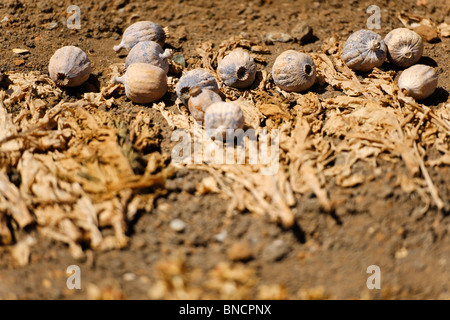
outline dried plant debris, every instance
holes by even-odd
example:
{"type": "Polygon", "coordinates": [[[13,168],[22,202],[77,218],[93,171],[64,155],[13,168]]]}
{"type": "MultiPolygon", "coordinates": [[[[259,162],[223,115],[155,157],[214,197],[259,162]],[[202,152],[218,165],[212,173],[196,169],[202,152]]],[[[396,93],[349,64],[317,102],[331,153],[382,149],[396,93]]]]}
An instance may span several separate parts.
{"type": "MultiPolygon", "coordinates": [[[[201,126],[196,126],[187,113],[174,114],[160,104],[156,106],[173,128],[181,128],[187,130],[197,142],[203,141],[204,150],[190,155],[181,165],[207,171],[216,179],[221,192],[231,200],[227,213],[231,214],[237,210],[247,210],[257,214],[265,214],[285,226],[292,226],[294,217],[290,209],[295,203],[294,193],[303,194],[309,191],[314,192],[323,209],[328,212],[334,209],[335,203],[327,190],[332,182],[344,188],[357,186],[368,181],[364,173],[354,169],[356,163],[361,160],[378,166],[378,158],[391,162],[402,161],[413,178],[414,186],[409,192],[417,192],[426,203],[431,200],[438,209],[442,209],[444,204],[427,172],[425,164],[436,165],[448,163],[449,153],[449,104],[442,104],[433,110],[403,95],[394,81],[395,72],[375,69],[365,78],[359,77],[347,67],[340,57],[341,49],[335,39],[328,39],[323,46],[324,53],[312,54],[319,75],[318,80],[319,85],[329,84],[343,94],[328,98],[322,98],[313,92],[303,94],[289,93],[275,87],[265,79],[258,87],[243,92],[223,85],[221,89],[228,100],[240,102],[245,115],[246,126],[261,134],[263,129],[278,130],[279,147],[279,165],[277,173],[271,176],[264,176],[261,164],[226,165],[205,157],[207,146],[216,143],[205,138],[201,126]],[[427,150],[439,150],[442,158],[426,161],[427,150]],[[202,159],[193,164],[193,159],[202,159]]],[[[198,51],[201,57],[201,66],[213,73],[218,59],[229,50],[241,45],[242,39],[232,38],[215,50],[210,42],[203,43],[198,51]]],[[[250,145],[254,140],[248,139],[250,145]]],[[[239,151],[239,145],[234,148],[239,151]]]]}
{"type": "MultiPolygon", "coordinates": [[[[47,77],[33,74],[9,74],[11,84],[8,89],[0,91],[0,158],[2,163],[0,177],[0,238],[5,245],[11,243],[11,221],[20,228],[36,222],[38,232],[68,244],[74,257],[83,258],[82,245],[101,250],[124,247],[127,243],[127,223],[138,210],[150,210],[155,194],[136,194],[138,190],[162,185],[167,172],[154,168],[163,164],[154,157],[143,175],[136,175],[118,139],[119,131],[110,115],[99,107],[109,108],[115,103],[113,98],[107,99],[100,93],[86,94],[84,99],[72,103],[61,101],[61,91],[47,77]],[[9,181],[8,175],[12,169],[19,171],[21,181],[19,187],[9,181]],[[106,235],[101,232],[106,228],[112,228],[115,233],[106,235]]],[[[154,133],[148,125],[151,121],[144,115],[139,115],[129,123],[133,129],[133,138],[138,148],[145,148],[154,137],[154,133]]]]}
{"type": "MultiPolygon", "coordinates": [[[[89,93],[75,102],[65,101],[63,92],[47,77],[34,73],[26,74],[8,73],[10,84],[0,92],[0,243],[12,244],[15,230],[34,224],[40,233],[68,244],[74,257],[83,257],[82,245],[99,250],[126,246],[128,222],[140,211],[151,211],[155,197],[165,192],[162,188],[165,179],[180,167],[208,172],[210,176],[197,186],[198,196],[211,191],[229,200],[228,217],[244,211],[263,216],[288,228],[294,226],[295,218],[292,208],[308,193],[313,192],[324,211],[333,211],[339,202],[330,192],[332,187],[351,188],[369,182],[368,174],[358,169],[357,162],[368,162],[375,169],[384,163],[402,162],[406,170],[398,174],[397,186],[404,193],[416,193],[423,199],[425,211],[432,206],[442,210],[446,206],[429,173],[430,167],[450,164],[450,104],[442,103],[432,109],[403,95],[394,81],[395,72],[375,69],[365,77],[357,76],[340,58],[341,47],[334,38],[324,41],[323,52],[312,54],[318,73],[316,86],[330,86],[332,94],[318,95],[313,88],[303,94],[286,92],[276,87],[264,70],[259,71],[254,85],[244,91],[218,84],[227,101],[236,101],[243,111],[246,130],[251,129],[236,146],[209,138],[205,131],[177,101],[178,108],[168,108],[164,102],[154,103],[151,108],[131,113],[123,113],[120,119],[110,111],[118,105],[112,95],[118,86],[107,85],[98,93],[89,93]],[[190,137],[191,145],[201,145],[180,156],[173,149],[170,165],[166,155],[155,152],[145,155],[146,165],[136,174],[135,159],[159,145],[159,130],[154,125],[151,114],[155,110],[159,111],[172,129],[190,137]],[[21,176],[20,184],[12,180],[13,172],[21,176]],[[266,151],[261,158],[251,159],[262,150],[266,151]],[[103,231],[112,228],[113,233],[103,231]]],[[[261,44],[238,37],[226,41],[216,48],[208,41],[197,48],[200,58],[194,67],[204,68],[216,76],[217,61],[237,46],[249,50],[257,62],[262,63],[267,49],[261,44]]],[[[199,292],[186,292],[174,278],[161,283],[148,295],[158,298],[162,291],[173,290],[173,298],[197,297],[199,292]]],[[[216,278],[213,274],[209,289],[217,290],[216,278]]],[[[245,292],[222,296],[236,298],[247,296],[245,292]]],[[[170,91],[176,86],[177,79],[170,77],[170,91]]],[[[111,73],[119,72],[116,65],[111,73]]]]}

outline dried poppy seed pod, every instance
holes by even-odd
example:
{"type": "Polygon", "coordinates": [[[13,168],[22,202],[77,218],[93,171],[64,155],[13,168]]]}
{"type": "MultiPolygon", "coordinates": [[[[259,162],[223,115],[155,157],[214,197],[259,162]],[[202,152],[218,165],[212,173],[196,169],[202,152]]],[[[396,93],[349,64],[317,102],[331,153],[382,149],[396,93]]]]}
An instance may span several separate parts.
{"type": "Polygon", "coordinates": [[[404,94],[414,98],[418,100],[426,98],[433,94],[437,86],[438,80],[438,75],[432,67],[420,64],[418,64],[410,67],[402,72],[398,79],[398,84],[399,88],[404,94]]]}
{"type": "Polygon", "coordinates": [[[168,60],[172,57],[172,50],[169,49],[163,50],[161,46],[157,43],[153,41],[142,41],[135,45],[130,51],[126,59],[125,68],[134,63],[146,63],[154,65],[163,69],[167,73],[169,69],[169,64],[168,60]]]}
{"type": "Polygon", "coordinates": [[[424,48],[424,44],[421,36],[415,32],[409,29],[405,28],[398,28],[389,32],[386,36],[384,40],[388,49],[387,56],[390,62],[397,66],[405,68],[410,66],[416,63],[421,57],[423,53],[424,48]]]}
{"type": "Polygon", "coordinates": [[[91,72],[91,63],[85,52],[79,48],[74,46],[66,46],[57,50],[50,59],[49,64],[49,73],[51,78],[58,86],[65,87],[75,87],[80,85],[87,81],[91,72]]]}
{"type": "Polygon", "coordinates": [[[113,83],[120,83],[124,85],[127,97],[132,101],[136,103],[147,104],[158,100],[164,96],[168,89],[167,78],[166,74],[163,69],[150,64],[142,63],[136,63],[130,65],[123,76],[119,77],[114,77],[112,80],[113,83]]]}
{"type": "Polygon", "coordinates": [[[142,41],[154,41],[158,43],[162,48],[165,41],[166,36],[165,32],[161,26],[153,22],[149,21],[141,21],[133,24],[126,29],[123,35],[121,42],[118,46],[114,46],[113,49],[117,52],[124,48],[129,51],[138,43],[142,41]]]}
{"type": "Polygon", "coordinates": [[[218,93],[219,91],[217,82],[213,75],[207,71],[202,69],[193,69],[193,70],[186,72],[179,80],[176,87],[176,91],[177,95],[180,99],[184,105],[188,106],[188,101],[190,97],[190,90],[195,87],[199,87],[211,90],[218,93]]]}
{"type": "Polygon", "coordinates": [[[194,119],[201,122],[204,120],[204,114],[209,106],[216,102],[221,102],[222,98],[215,92],[211,90],[198,87],[195,87],[190,90],[190,97],[188,101],[188,107],[194,119]]]}
{"type": "Polygon", "coordinates": [[[241,109],[237,103],[231,102],[216,102],[209,106],[206,110],[204,120],[205,120],[204,125],[207,133],[212,137],[221,138],[226,139],[227,131],[231,137],[235,132],[235,130],[244,128],[244,117],[241,109]]]}
{"type": "Polygon", "coordinates": [[[314,84],[316,77],[316,71],[314,63],[311,57],[304,53],[293,50],[287,50],[280,54],[276,59],[272,69],[272,76],[276,85],[284,90],[292,92],[300,92],[309,89],[314,84]]]}
{"type": "Polygon", "coordinates": [[[242,89],[250,86],[254,82],[256,73],[256,65],[253,58],[246,52],[241,49],[236,49],[232,51],[221,60],[219,61],[218,66],[218,72],[220,77],[224,83],[228,86],[242,89]]]}
{"type": "Polygon", "coordinates": [[[382,65],[386,58],[387,54],[387,49],[385,44],[380,35],[373,31],[369,30],[359,30],[351,35],[344,44],[342,57],[347,66],[353,70],[365,72],[382,65]]]}

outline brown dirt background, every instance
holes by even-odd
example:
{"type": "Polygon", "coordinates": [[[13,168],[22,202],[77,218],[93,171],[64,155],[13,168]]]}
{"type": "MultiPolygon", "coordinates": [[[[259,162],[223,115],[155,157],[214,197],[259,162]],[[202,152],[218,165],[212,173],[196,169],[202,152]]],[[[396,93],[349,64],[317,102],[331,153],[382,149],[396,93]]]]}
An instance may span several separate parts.
{"type": "MultiPolygon", "coordinates": [[[[169,184],[167,195],[157,198],[155,208],[139,217],[130,232],[130,244],[126,249],[103,252],[89,252],[87,261],[76,261],[70,255],[65,245],[42,237],[29,229],[39,242],[32,249],[30,263],[24,267],[16,266],[7,247],[0,247],[0,299],[74,299],[107,298],[143,299],[156,298],[193,298],[195,294],[182,296],[166,292],[158,297],[158,286],[171,272],[181,275],[185,286],[206,293],[201,297],[249,299],[270,298],[293,299],[321,298],[346,299],[450,299],[450,182],[448,165],[430,169],[430,174],[446,204],[443,213],[432,207],[423,215],[417,216],[415,209],[424,206],[415,194],[406,197],[395,183],[396,173],[406,171],[402,163],[386,164],[371,182],[355,188],[332,187],[330,191],[334,198],[344,199],[333,214],[323,212],[313,193],[300,198],[295,208],[296,228],[286,230],[250,213],[239,214],[230,218],[225,217],[226,201],[213,194],[198,196],[193,193],[193,186],[206,175],[200,172],[180,170],[169,184]],[[82,290],[67,290],[65,269],[72,264],[80,265],[82,275],[82,290]],[[381,269],[381,290],[369,290],[366,286],[368,265],[378,265],[381,269]],[[245,262],[231,262],[227,252],[237,242],[250,251],[252,258],[245,262]],[[226,289],[208,285],[222,270],[233,270],[236,274],[222,283],[235,293],[227,295],[226,289]],[[277,261],[266,254],[268,246],[276,239],[284,241],[277,261]],[[177,233],[169,227],[170,220],[181,218],[188,225],[183,233],[177,233]],[[225,240],[219,243],[214,236],[224,231],[228,232],[225,240]]],[[[49,57],[62,45],[76,45],[87,52],[93,64],[93,74],[98,81],[91,80],[89,89],[94,91],[109,81],[108,66],[124,61],[124,57],[115,53],[111,47],[119,43],[122,33],[128,25],[139,20],[151,20],[169,28],[171,33],[168,45],[186,58],[188,66],[200,59],[195,50],[203,41],[212,41],[217,45],[234,35],[245,33],[249,39],[261,40],[268,31],[290,31],[298,21],[305,21],[313,28],[317,41],[303,46],[295,43],[278,43],[268,46],[272,54],[265,56],[268,63],[264,68],[269,71],[277,55],[288,48],[311,52],[320,49],[322,41],[332,36],[343,42],[352,32],[365,27],[367,6],[375,4],[381,8],[381,36],[401,24],[394,14],[401,11],[424,16],[437,23],[450,22],[450,6],[447,0],[428,0],[428,6],[417,6],[415,1],[275,1],[185,1],[181,0],[147,1],[143,0],[43,1],[5,0],[0,5],[0,19],[8,15],[9,22],[0,23],[0,66],[2,70],[25,72],[36,70],[46,74],[49,57]],[[60,23],[66,19],[65,9],[73,3],[81,8],[82,25],[80,30],[70,30],[60,23]],[[12,48],[26,48],[31,51],[25,58],[14,56],[12,48]],[[55,20],[59,25],[52,30],[47,27],[55,20]],[[13,61],[24,58],[24,63],[19,66],[13,61]]],[[[438,64],[440,95],[428,105],[449,102],[450,78],[450,38],[442,38],[440,42],[425,45],[424,55],[438,64]]],[[[154,121],[161,129],[160,152],[171,154],[170,130],[161,115],[154,111],[154,121]]],[[[122,96],[118,101],[122,113],[138,107],[122,96]]],[[[82,93],[75,90],[64,93],[71,99],[82,93]]],[[[372,174],[373,168],[361,166],[361,173],[372,174]]]]}

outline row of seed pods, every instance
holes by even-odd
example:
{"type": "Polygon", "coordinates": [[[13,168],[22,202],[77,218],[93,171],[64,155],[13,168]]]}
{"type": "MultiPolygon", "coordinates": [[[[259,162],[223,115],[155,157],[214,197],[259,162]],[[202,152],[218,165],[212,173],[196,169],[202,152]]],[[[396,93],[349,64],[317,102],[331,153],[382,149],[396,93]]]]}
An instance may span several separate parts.
{"type": "MultiPolygon", "coordinates": [[[[368,30],[361,30],[352,34],[344,44],[342,58],[352,70],[365,72],[382,65],[387,57],[393,65],[407,69],[403,71],[398,80],[399,87],[405,94],[417,99],[423,99],[429,96],[435,91],[437,84],[437,75],[433,68],[420,64],[415,65],[422,55],[424,45],[421,37],[415,32],[405,28],[398,28],[388,33],[384,40],[375,32],[368,30]]],[[[166,34],[159,24],[148,21],[140,21],[125,29],[120,45],[113,47],[116,52],[125,49],[128,53],[125,63],[126,72],[122,77],[113,77],[112,82],[123,84],[128,98],[134,102],[145,104],[154,102],[162,98],[168,90],[167,74],[172,53],[170,49],[163,50],[166,34]]],[[[212,74],[202,69],[195,69],[187,72],[180,78],[176,87],[176,94],[187,107],[196,121],[203,122],[206,130],[217,136],[225,136],[226,130],[242,129],[244,125],[243,114],[238,104],[233,102],[223,102],[217,82],[212,74]]],[[[276,85],[285,91],[300,92],[308,89],[314,84],[316,77],[316,69],[313,61],[309,55],[293,50],[286,50],[277,57],[272,68],[272,77],[276,85]]],[[[86,54],[79,47],[67,46],[56,51],[49,62],[49,72],[52,79],[58,85],[64,87],[79,86],[88,79],[91,71],[91,64],[86,54]]],[[[253,58],[242,49],[235,49],[218,62],[217,72],[224,84],[231,87],[242,89],[247,88],[253,84],[257,69],[253,58]]]]}
{"type": "Polygon", "coordinates": [[[396,66],[402,68],[407,68],[401,74],[398,79],[398,85],[400,90],[405,94],[419,100],[429,97],[435,90],[438,83],[438,78],[437,74],[433,68],[429,66],[421,64],[416,64],[422,56],[424,48],[422,37],[415,32],[406,28],[398,28],[389,32],[383,40],[380,35],[373,31],[367,30],[360,30],[352,34],[344,44],[342,57],[346,64],[353,70],[365,72],[370,70],[375,67],[379,67],[383,64],[387,57],[390,62],[396,66]]]}

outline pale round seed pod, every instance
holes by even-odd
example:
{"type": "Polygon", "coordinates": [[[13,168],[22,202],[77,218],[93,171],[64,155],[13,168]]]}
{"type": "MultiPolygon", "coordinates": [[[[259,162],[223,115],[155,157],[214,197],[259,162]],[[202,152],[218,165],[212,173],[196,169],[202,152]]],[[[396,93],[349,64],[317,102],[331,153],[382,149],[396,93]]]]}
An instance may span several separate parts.
{"type": "Polygon", "coordinates": [[[179,80],[176,87],[176,93],[184,105],[188,106],[188,101],[190,97],[190,90],[197,86],[202,88],[211,90],[215,92],[219,93],[218,85],[216,80],[213,75],[209,72],[205,70],[201,69],[194,69],[185,73],[179,80]]]}
{"type": "Polygon", "coordinates": [[[57,50],[50,59],[49,64],[49,71],[50,77],[58,86],[65,87],[75,87],[80,85],[87,81],[91,72],[91,63],[85,52],[79,48],[74,46],[66,46],[57,50]]]}
{"type": "Polygon", "coordinates": [[[435,70],[431,67],[426,65],[420,64],[416,64],[404,70],[401,74],[398,79],[398,85],[400,90],[406,95],[412,97],[417,100],[424,99],[432,95],[436,88],[438,83],[438,76],[435,70]]]}
{"type": "Polygon", "coordinates": [[[287,50],[280,54],[276,59],[272,68],[272,76],[276,85],[282,89],[291,92],[300,92],[309,89],[314,84],[316,77],[316,70],[315,65],[312,59],[309,55],[293,50],[287,50]]]}
{"type": "Polygon", "coordinates": [[[373,31],[369,30],[359,30],[351,35],[344,44],[342,56],[344,61],[348,67],[355,71],[360,71],[365,72],[382,65],[386,58],[387,54],[387,47],[380,35],[373,31]]]}
{"type": "Polygon", "coordinates": [[[169,69],[169,60],[172,55],[172,50],[170,49],[163,50],[161,46],[157,43],[153,41],[141,41],[132,48],[129,53],[126,59],[125,64],[125,68],[134,63],[146,63],[154,65],[163,69],[167,73],[169,69]]]}
{"type": "Polygon", "coordinates": [[[219,94],[211,90],[199,87],[195,87],[190,90],[190,97],[188,101],[188,107],[192,116],[196,121],[203,122],[204,118],[204,114],[208,107],[212,104],[216,102],[222,102],[222,99],[219,94]]]}
{"type": "Polygon", "coordinates": [[[142,63],[136,63],[130,65],[123,76],[119,77],[114,77],[112,80],[113,83],[120,83],[124,85],[126,94],[129,99],[134,102],[137,103],[145,104],[157,101],[165,95],[168,89],[167,78],[166,74],[163,69],[150,64],[142,63]]]}
{"type": "Polygon", "coordinates": [[[218,73],[223,82],[228,86],[241,89],[249,87],[253,83],[255,79],[256,73],[256,65],[253,58],[246,52],[241,49],[235,49],[228,54],[222,59],[218,63],[218,73]]]}
{"type": "Polygon", "coordinates": [[[207,134],[213,137],[226,139],[227,131],[232,135],[237,129],[242,129],[244,126],[244,116],[240,107],[237,103],[231,102],[217,102],[210,105],[207,109],[205,113],[204,120],[204,124],[207,134]]]}
{"type": "Polygon", "coordinates": [[[162,27],[158,24],[150,21],[141,21],[133,24],[126,29],[122,37],[121,43],[113,48],[117,52],[122,49],[129,51],[138,43],[142,41],[154,41],[158,43],[162,48],[165,42],[166,36],[165,32],[162,27]]]}
{"type": "Polygon", "coordinates": [[[415,32],[409,29],[405,28],[398,28],[389,32],[386,36],[384,40],[388,49],[387,56],[390,62],[397,66],[401,67],[406,68],[416,63],[421,57],[423,53],[424,48],[424,44],[421,36],[415,32]]]}

